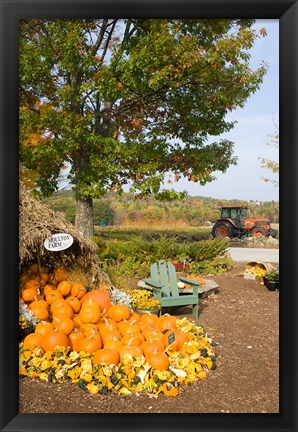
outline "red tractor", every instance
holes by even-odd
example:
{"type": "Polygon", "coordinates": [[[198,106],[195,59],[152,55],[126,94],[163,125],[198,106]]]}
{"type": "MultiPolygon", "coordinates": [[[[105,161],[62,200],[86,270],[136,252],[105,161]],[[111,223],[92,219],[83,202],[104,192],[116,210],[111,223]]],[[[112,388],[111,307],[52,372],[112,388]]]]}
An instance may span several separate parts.
{"type": "Polygon", "coordinates": [[[255,237],[267,237],[270,235],[275,238],[278,232],[271,228],[269,220],[249,218],[247,207],[241,206],[226,206],[221,208],[221,215],[214,225],[212,231],[212,237],[227,237],[231,238],[236,237],[250,236],[255,237]]]}

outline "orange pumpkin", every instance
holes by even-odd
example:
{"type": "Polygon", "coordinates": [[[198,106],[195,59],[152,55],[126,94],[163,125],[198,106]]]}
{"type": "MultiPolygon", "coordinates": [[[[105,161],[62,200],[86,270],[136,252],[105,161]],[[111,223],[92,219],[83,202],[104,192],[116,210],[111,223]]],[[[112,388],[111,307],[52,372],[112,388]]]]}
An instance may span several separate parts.
{"type": "Polygon", "coordinates": [[[158,316],[154,314],[146,313],[144,313],[141,317],[140,322],[142,325],[149,324],[154,327],[158,320],[158,316]]]}
{"type": "Polygon", "coordinates": [[[161,371],[168,370],[170,363],[168,356],[163,352],[157,352],[159,353],[154,353],[148,356],[147,360],[153,369],[159,370],[161,371]]]}
{"type": "Polygon", "coordinates": [[[141,316],[138,313],[134,312],[131,316],[129,320],[131,323],[135,323],[140,321],[141,320],[141,316]]]}
{"type": "Polygon", "coordinates": [[[139,326],[135,324],[129,323],[129,322],[122,326],[120,331],[123,337],[124,336],[133,336],[140,333],[141,331],[139,326]]]}
{"type": "Polygon", "coordinates": [[[108,349],[112,349],[118,351],[120,353],[121,349],[122,351],[123,346],[122,342],[117,339],[112,339],[104,341],[103,348],[108,349]]]}
{"type": "Polygon", "coordinates": [[[176,331],[170,330],[168,330],[164,335],[162,340],[165,347],[169,346],[168,336],[173,333],[174,333],[175,339],[170,345],[171,350],[174,351],[180,351],[184,343],[188,341],[188,338],[186,333],[178,329],[174,330],[176,331]]]}
{"type": "Polygon", "coordinates": [[[56,290],[51,290],[46,296],[46,300],[49,305],[52,305],[54,301],[58,299],[62,299],[63,297],[62,293],[60,291],[56,290]]]}
{"type": "Polygon", "coordinates": [[[69,339],[71,350],[74,351],[78,352],[80,351],[79,346],[79,342],[84,339],[85,339],[85,335],[80,331],[76,330],[69,334],[69,339]]]}
{"type": "Polygon", "coordinates": [[[79,283],[74,283],[71,290],[71,296],[78,297],[76,298],[81,299],[86,293],[86,287],[83,285],[79,283]]]}
{"type": "Polygon", "coordinates": [[[72,283],[67,280],[64,280],[60,282],[59,283],[57,286],[57,290],[59,290],[62,294],[64,297],[71,293],[72,283]]]}
{"type": "Polygon", "coordinates": [[[90,291],[84,295],[81,299],[81,303],[82,303],[90,299],[98,304],[101,313],[105,313],[110,307],[111,306],[109,293],[106,291],[96,289],[90,291]]]}
{"type": "Polygon", "coordinates": [[[145,339],[150,341],[152,342],[156,340],[162,341],[164,335],[163,334],[163,333],[158,330],[159,329],[149,327],[149,328],[144,329],[142,333],[144,335],[145,339]]]}
{"type": "Polygon", "coordinates": [[[65,305],[55,307],[52,311],[52,316],[57,318],[60,319],[65,316],[66,316],[71,319],[73,318],[73,311],[69,303],[63,304],[65,305]]]}
{"type": "Polygon", "coordinates": [[[102,342],[101,340],[90,337],[88,338],[85,337],[85,338],[80,341],[79,341],[78,345],[79,351],[83,351],[88,353],[91,354],[96,351],[102,348],[102,342]]]}
{"type": "Polygon", "coordinates": [[[140,357],[143,353],[142,348],[141,350],[140,346],[124,346],[120,352],[120,360],[123,361],[125,357],[125,356],[129,355],[133,357],[134,358],[140,357]]]}
{"type": "Polygon", "coordinates": [[[144,339],[142,335],[137,335],[133,336],[124,336],[121,340],[122,344],[126,346],[140,346],[144,339]]]}
{"type": "Polygon", "coordinates": [[[81,328],[82,324],[83,326],[84,324],[81,320],[78,314],[74,314],[73,319],[76,328],[81,328]]]}
{"type": "Polygon", "coordinates": [[[118,305],[112,305],[109,309],[107,313],[108,316],[113,320],[118,323],[119,322],[126,319],[127,320],[130,318],[131,314],[131,312],[128,306],[124,305],[116,304],[118,305]]]}
{"type": "Polygon", "coordinates": [[[56,324],[56,328],[65,334],[68,335],[73,331],[74,327],[74,322],[67,316],[63,316],[56,324]]]}
{"type": "Polygon", "coordinates": [[[49,316],[49,314],[48,309],[41,305],[40,306],[36,305],[32,311],[32,312],[35,317],[40,320],[47,320],[49,316]]]}
{"type": "Polygon", "coordinates": [[[95,323],[99,320],[100,316],[100,310],[98,304],[90,299],[88,301],[83,303],[79,315],[80,318],[83,323],[95,323]]]}
{"type": "Polygon", "coordinates": [[[44,321],[41,321],[37,323],[35,327],[35,333],[37,334],[41,334],[39,335],[44,336],[48,333],[54,330],[54,327],[52,323],[44,321]]]}
{"type": "Polygon", "coordinates": [[[145,341],[140,346],[142,349],[146,359],[152,354],[160,352],[163,352],[165,348],[162,342],[160,341],[153,342],[145,341]]]}
{"type": "Polygon", "coordinates": [[[175,329],[176,327],[176,322],[177,318],[168,314],[165,314],[158,318],[158,319],[155,325],[155,328],[159,329],[162,333],[163,332],[170,329],[175,329]]]}
{"type": "Polygon", "coordinates": [[[93,365],[102,364],[112,365],[112,364],[117,366],[119,364],[120,360],[120,356],[118,351],[111,349],[100,349],[95,352],[93,358],[93,365]]]}
{"type": "Polygon", "coordinates": [[[31,279],[27,281],[24,287],[25,289],[29,288],[33,288],[37,290],[40,289],[40,282],[38,280],[34,279],[31,279]]]}
{"type": "Polygon", "coordinates": [[[98,329],[101,332],[99,333],[103,333],[106,331],[111,331],[113,330],[118,331],[118,327],[117,323],[104,317],[103,317],[97,325],[98,329]]]}
{"type": "Polygon", "coordinates": [[[39,346],[42,347],[43,337],[39,334],[34,333],[30,333],[24,338],[23,345],[27,350],[33,350],[37,347],[39,346]]]}
{"type": "Polygon", "coordinates": [[[116,340],[114,339],[120,340],[122,338],[121,333],[117,330],[111,329],[113,330],[109,330],[101,331],[100,333],[104,342],[108,341],[109,340],[116,340]]]}
{"type": "Polygon", "coordinates": [[[57,329],[55,329],[52,331],[47,333],[42,339],[42,348],[46,351],[55,351],[55,347],[58,346],[62,346],[66,347],[69,346],[69,341],[68,337],[64,333],[57,329]]]}
{"type": "Polygon", "coordinates": [[[48,284],[48,283],[44,286],[43,293],[45,297],[49,292],[50,292],[55,289],[55,286],[51,284],[48,284]]]}
{"type": "Polygon", "coordinates": [[[37,290],[34,288],[25,288],[22,292],[22,298],[26,303],[33,302],[37,296],[38,294],[37,290]]]}
{"type": "Polygon", "coordinates": [[[48,307],[48,303],[44,300],[43,299],[39,299],[36,297],[34,301],[29,304],[29,309],[33,310],[36,307],[42,307],[46,308],[48,307]]]}
{"type": "Polygon", "coordinates": [[[72,308],[74,313],[78,313],[79,312],[81,308],[81,304],[78,298],[73,296],[70,296],[66,298],[66,301],[70,304],[72,308]]]}
{"type": "Polygon", "coordinates": [[[68,275],[67,271],[64,266],[60,266],[55,268],[53,274],[56,281],[60,282],[67,279],[68,275]]]}

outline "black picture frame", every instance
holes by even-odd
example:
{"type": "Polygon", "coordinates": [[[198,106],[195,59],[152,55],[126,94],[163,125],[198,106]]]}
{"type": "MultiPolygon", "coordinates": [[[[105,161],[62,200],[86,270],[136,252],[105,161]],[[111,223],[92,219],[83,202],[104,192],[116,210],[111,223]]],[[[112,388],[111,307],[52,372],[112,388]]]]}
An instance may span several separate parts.
{"type": "Polygon", "coordinates": [[[298,6],[296,1],[280,0],[192,0],[145,1],[139,0],[80,1],[68,0],[55,1],[1,0],[1,126],[0,185],[1,207],[0,236],[1,240],[0,259],[1,289],[0,293],[1,321],[1,417],[0,421],[1,431],[96,431],[186,431],[191,430],[210,431],[297,431],[297,310],[297,193],[297,98],[298,6]],[[234,18],[279,19],[280,27],[280,237],[280,281],[283,287],[280,298],[280,414],[163,414],[159,415],[145,414],[18,414],[18,326],[16,316],[18,301],[18,176],[18,21],[24,18],[89,18],[97,17],[204,18],[234,18]]]}

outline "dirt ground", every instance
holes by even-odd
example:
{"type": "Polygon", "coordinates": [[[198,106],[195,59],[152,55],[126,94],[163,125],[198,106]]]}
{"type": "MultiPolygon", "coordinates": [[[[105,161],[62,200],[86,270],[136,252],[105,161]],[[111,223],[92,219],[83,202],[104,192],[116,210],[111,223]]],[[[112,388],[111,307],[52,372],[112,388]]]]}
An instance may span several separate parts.
{"type": "MultiPolygon", "coordinates": [[[[199,322],[218,345],[216,349],[217,358],[217,369],[210,372],[205,380],[197,381],[189,387],[181,387],[181,393],[176,397],[167,397],[162,394],[155,398],[146,394],[123,396],[112,394],[107,396],[90,394],[79,389],[75,384],[69,383],[57,384],[47,383],[37,379],[24,378],[20,380],[20,400],[19,413],[171,413],[279,413],[279,291],[270,292],[256,281],[244,279],[240,274],[245,269],[245,263],[237,263],[229,273],[211,277],[220,285],[217,293],[200,300],[199,322]]],[[[192,319],[191,310],[186,307],[174,311],[177,316],[187,316],[192,319]]]]}

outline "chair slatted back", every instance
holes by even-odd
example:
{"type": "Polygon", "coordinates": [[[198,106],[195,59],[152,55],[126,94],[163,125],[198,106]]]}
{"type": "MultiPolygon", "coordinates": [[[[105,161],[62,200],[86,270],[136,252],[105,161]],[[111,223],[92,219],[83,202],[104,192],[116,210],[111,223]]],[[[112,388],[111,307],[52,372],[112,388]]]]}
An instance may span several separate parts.
{"type": "Polygon", "coordinates": [[[179,297],[179,294],[177,282],[176,269],[172,263],[168,263],[164,260],[159,260],[158,263],[154,263],[151,267],[150,271],[152,280],[159,280],[162,285],[162,292],[164,296],[168,296],[179,297]]]}

